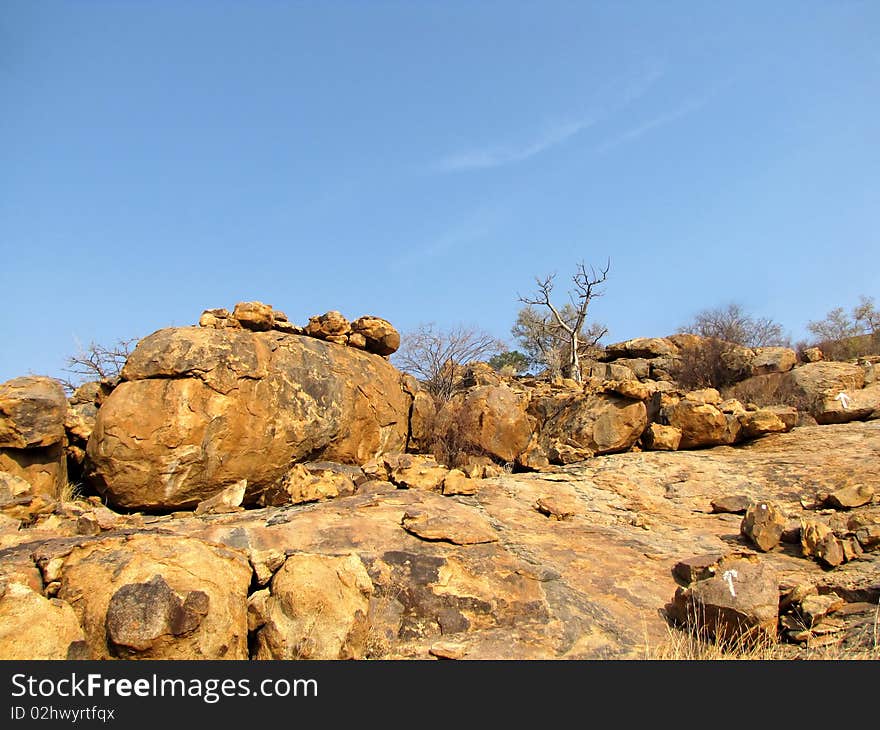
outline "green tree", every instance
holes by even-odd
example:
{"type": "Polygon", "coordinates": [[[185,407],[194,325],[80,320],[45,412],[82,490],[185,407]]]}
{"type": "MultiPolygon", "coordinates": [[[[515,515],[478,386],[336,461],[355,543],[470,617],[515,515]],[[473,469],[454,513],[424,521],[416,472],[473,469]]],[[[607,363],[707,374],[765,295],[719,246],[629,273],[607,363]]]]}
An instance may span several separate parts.
{"type": "Polygon", "coordinates": [[[521,352],[517,350],[511,350],[505,352],[499,353],[488,360],[488,364],[497,372],[499,372],[506,368],[511,369],[513,373],[518,374],[525,372],[529,369],[529,359],[521,352]]]}

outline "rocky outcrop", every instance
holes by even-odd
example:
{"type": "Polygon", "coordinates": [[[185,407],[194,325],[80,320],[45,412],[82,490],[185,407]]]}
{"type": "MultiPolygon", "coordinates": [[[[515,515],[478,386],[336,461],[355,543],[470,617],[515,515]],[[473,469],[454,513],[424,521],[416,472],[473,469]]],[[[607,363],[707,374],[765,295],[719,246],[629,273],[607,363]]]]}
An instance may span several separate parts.
{"type": "Polygon", "coordinates": [[[68,404],[61,384],[54,379],[37,376],[14,378],[0,385],[0,470],[16,475],[30,483],[37,494],[53,497],[67,484],[67,473],[64,449],[66,444],[65,426],[68,404]]]}
{"type": "MultiPolygon", "coordinates": [[[[440,655],[485,659],[645,657],[660,654],[670,632],[659,612],[682,583],[681,618],[705,616],[707,621],[690,625],[704,636],[719,630],[724,637],[769,635],[774,600],[784,607],[778,623],[788,651],[797,652],[834,628],[835,640],[862,647],[856,610],[879,600],[880,514],[873,501],[830,514],[823,497],[855,485],[880,488],[875,462],[880,456],[880,422],[805,427],[769,436],[734,449],[614,454],[535,474],[505,474],[481,481],[469,496],[447,496],[444,490],[403,489],[378,479],[358,484],[358,492],[330,500],[214,514],[116,515],[92,501],[58,506],[26,528],[0,533],[0,581],[25,587],[41,600],[22,602],[35,620],[9,625],[37,627],[46,605],[58,607],[82,628],[83,644],[70,620],[72,654],[80,658],[187,658],[304,657],[427,658],[440,655]],[[754,555],[738,515],[713,511],[712,503],[735,510],[746,500],[756,506],[771,500],[791,520],[804,521],[796,539],[806,541],[808,557],[786,545],[754,555]],[[808,616],[814,619],[812,638],[790,626],[808,616]],[[834,593],[845,603],[809,600],[834,593]],[[719,484],[739,500],[719,500],[719,484]],[[78,532],[82,518],[96,529],[78,532]]],[[[69,649],[66,637],[46,653],[55,656],[69,649]]],[[[334,472],[330,465],[310,464],[311,473],[334,472]]]]}
{"type": "MultiPolygon", "coordinates": [[[[240,553],[181,536],[144,535],[109,538],[70,550],[53,569],[59,574],[58,598],[72,606],[85,633],[91,656],[99,660],[116,656],[134,659],[241,659],[248,658],[246,602],[252,571],[245,557],[240,553]]],[[[55,558],[50,547],[39,556],[45,567],[55,558]]]]}
{"type": "Polygon", "coordinates": [[[222,308],[205,310],[199,320],[199,326],[217,329],[244,329],[257,332],[275,330],[286,334],[303,335],[342,345],[349,346],[382,356],[388,356],[400,347],[400,336],[397,330],[386,320],[370,315],[365,315],[352,322],[339,312],[334,310],[311,317],[304,328],[289,322],[287,315],[268,304],[257,301],[237,303],[232,313],[222,308]]]}
{"type": "Polygon", "coordinates": [[[140,342],[123,369],[122,381],[101,406],[87,447],[89,479],[115,505],[146,510],[191,507],[241,479],[248,479],[246,502],[254,502],[264,490],[274,487],[293,462],[312,458],[359,464],[385,452],[402,451],[406,444],[410,397],[404,390],[400,374],[381,358],[350,348],[338,348],[316,339],[273,332],[252,332],[244,329],[175,328],[158,331],[140,342]]]}

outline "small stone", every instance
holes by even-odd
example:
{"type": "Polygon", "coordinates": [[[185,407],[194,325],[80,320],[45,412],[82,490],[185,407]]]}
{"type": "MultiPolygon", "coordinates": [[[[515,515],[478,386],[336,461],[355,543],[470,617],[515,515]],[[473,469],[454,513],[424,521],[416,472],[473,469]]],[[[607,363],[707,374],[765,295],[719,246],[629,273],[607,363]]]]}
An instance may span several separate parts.
{"type": "Polygon", "coordinates": [[[446,475],[443,482],[442,494],[449,496],[454,495],[471,495],[475,494],[477,481],[469,477],[462,471],[458,469],[452,469],[446,475]]]}
{"type": "Polygon", "coordinates": [[[464,658],[467,653],[467,648],[463,644],[445,641],[433,643],[429,650],[429,654],[439,659],[456,660],[464,658]]]}
{"type": "Polygon", "coordinates": [[[816,594],[807,595],[800,601],[800,611],[805,621],[807,626],[811,626],[821,619],[829,614],[834,612],[844,605],[843,599],[838,594],[832,593],[820,595],[816,594]]]}
{"type": "Polygon", "coordinates": [[[829,494],[823,502],[835,508],[842,509],[847,509],[862,506],[871,502],[874,495],[874,491],[873,487],[866,485],[851,485],[834,491],[829,494]]]}
{"type": "Polygon", "coordinates": [[[673,568],[673,575],[685,585],[688,585],[696,581],[707,579],[715,575],[719,564],[723,556],[720,554],[707,554],[688,558],[678,562],[673,568]]]}
{"type": "Polygon", "coordinates": [[[711,501],[712,513],[719,513],[744,514],[751,503],[751,499],[747,496],[743,495],[730,495],[717,498],[711,501]]]}
{"type": "Polygon", "coordinates": [[[741,524],[741,533],[754,543],[761,550],[766,552],[776,547],[779,543],[786,524],[786,517],[777,506],[772,503],[762,501],[749,506],[741,524]]]}
{"type": "Polygon", "coordinates": [[[568,520],[576,514],[577,510],[577,504],[575,500],[558,495],[540,497],[536,502],[535,509],[545,515],[556,520],[568,520]]]}

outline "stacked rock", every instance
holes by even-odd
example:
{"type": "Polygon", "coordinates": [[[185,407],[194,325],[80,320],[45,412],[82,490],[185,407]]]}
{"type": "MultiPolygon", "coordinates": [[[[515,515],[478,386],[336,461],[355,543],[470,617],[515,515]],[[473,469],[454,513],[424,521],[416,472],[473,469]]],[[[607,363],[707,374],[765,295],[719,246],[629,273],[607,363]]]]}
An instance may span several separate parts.
{"type": "Polygon", "coordinates": [[[223,308],[205,310],[199,320],[199,326],[221,329],[228,328],[261,331],[275,330],[291,334],[308,336],[388,357],[400,347],[400,334],[387,320],[369,315],[350,321],[336,310],[311,317],[304,328],[290,322],[286,314],[262,302],[254,301],[237,303],[232,313],[223,308]]]}

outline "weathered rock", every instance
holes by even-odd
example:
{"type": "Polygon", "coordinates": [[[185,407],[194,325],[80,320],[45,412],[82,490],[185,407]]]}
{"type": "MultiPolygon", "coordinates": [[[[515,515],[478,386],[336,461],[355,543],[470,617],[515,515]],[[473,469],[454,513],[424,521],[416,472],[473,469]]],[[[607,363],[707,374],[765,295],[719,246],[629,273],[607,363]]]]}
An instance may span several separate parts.
{"type": "Polygon", "coordinates": [[[717,389],[713,388],[705,388],[697,390],[691,391],[685,394],[685,399],[699,404],[707,404],[716,406],[720,406],[723,401],[722,397],[717,389]]]}
{"type": "Polygon", "coordinates": [[[454,660],[463,659],[467,654],[467,649],[465,645],[459,643],[446,641],[433,643],[428,652],[438,659],[454,660]]]}
{"type": "Polygon", "coordinates": [[[414,394],[410,416],[410,431],[408,449],[415,451],[422,451],[430,447],[436,425],[437,409],[436,404],[432,396],[425,391],[419,390],[414,394]]]}
{"type": "Polygon", "coordinates": [[[31,484],[35,493],[49,497],[55,497],[66,483],[67,475],[65,452],[65,422],[68,406],[61,384],[54,379],[38,376],[29,376],[12,379],[0,385],[0,470],[16,475],[31,484]]]}
{"type": "Polygon", "coordinates": [[[73,609],[68,603],[55,599],[47,599],[24,584],[12,582],[0,585],[0,660],[64,660],[70,658],[84,639],[84,635],[73,609]]]}
{"type": "Polygon", "coordinates": [[[235,305],[233,313],[233,318],[245,329],[255,331],[266,331],[272,329],[275,321],[273,312],[273,308],[269,305],[256,301],[249,302],[240,302],[235,305]]]}
{"type": "Polygon", "coordinates": [[[739,424],[736,417],[722,413],[716,406],[688,399],[684,399],[664,409],[669,425],[679,429],[682,433],[679,448],[686,449],[734,443],[739,435],[739,424]]]}
{"type": "Polygon", "coordinates": [[[880,547],[880,524],[875,525],[868,525],[856,530],[856,537],[863,550],[872,550],[880,547]]]}
{"type": "Polygon", "coordinates": [[[824,359],[824,355],[821,349],[816,347],[805,348],[802,353],[804,361],[808,363],[818,362],[824,359]]]}
{"type": "Polygon", "coordinates": [[[857,507],[868,504],[872,501],[874,494],[874,490],[872,486],[861,484],[856,484],[843,487],[832,492],[824,499],[825,503],[832,507],[840,509],[848,509],[857,507]]]}
{"type": "Polygon", "coordinates": [[[761,501],[749,506],[741,524],[741,533],[757,546],[761,550],[765,552],[770,551],[778,545],[787,522],[785,515],[776,505],[770,502],[761,501]]]}
{"type": "Polygon", "coordinates": [[[609,381],[605,383],[604,388],[605,392],[612,392],[629,399],[646,401],[652,397],[654,391],[644,384],[636,380],[625,380],[621,381],[609,381]]]}
{"type": "Polygon", "coordinates": [[[232,512],[239,509],[245,494],[247,487],[247,480],[243,479],[227,487],[212,497],[199,503],[196,508],[195,514],[216,514],[232,512]]]}
{"type": "Polygon", "coordinates": [[[651,358],[662,356],[676,355],[679,349],[669,338],[635,338],[629,340],[608,345],[605,350],[604,359],[609,360],[620,358],[651,358]]]}
{"type": "Polygon", "coordinates": [[[205,309],[199,319],[198,324],[200,327],[221,328],[225,327],[227,321],[230,317],[229,311],[224,308],[205,309]]]}
{"type": "Polygon", "coordinates": [[[27,481],[18,476],[0,470],[0,508],[14,503],[21,498],[27,497],[33,494],[33,488],[27,481]]]}
{"type": "Polygon", "coordinates": [[[822,399],[816,401],[813,412],[814,416],[819,423],[841,423],[880,417],[880,383],[876,383],[858,390],[843,390],[838,393],[828,394],[822,399]]]}
{"type": "Polygon", "coordinates": [[[698,581],[685,588],[678,588],[672,603],[667,609],[674,620],[692,629],[697,635],[735,644],[763,640],[775,640],[778,615],[778,579],[775,572],[762,563],[734,559],[729,561],[722,561],[713,577],[698,581]]]}
{"type": "Polygon", "coordinates": [[[439,465],[432,456],[422,455],[402,455],[397,461],[397,465],[392,468],[389,475],[390,481],[399,487],[435,491],[441,491],[449,471],[445,466],[439,465]]]}
{"type": "Polygon", "coordinates": [[[752,503],[751,499],[745,495],[730,495],[721,497],[711,500],[712,513],[718,513],[745,514],[747,510],[752,503]]]}
{"type": "Polygon", "coordinates": [[[803,557],[815,557],[829,567],[836,567],[842,564],[845,559],[842,545],[830,528],[822,523],[811,520],[802,520],[801,529],[801,544],[803,557]]]}
{"type": "Polygon", "coordinates": [[[799,412],[797,408],[793,406],[779,405],[771,405],[760,410],[768,411],[777,416],[783,423],[785,427],[785,431],[789,431],[798,425],[799,421],[799,412]]]}
{"type": "Polygon", "coordinates": [[[682,435],[681,430],[673,426],[663,425],[655,422],[650,424],[642,435],[642,443],[645,448],[651,450],[660,450],[673,451],[677,450],[680,444],[682,435]]]}
{"type": "Polygon", "coordinates": [[[864,384],[864,370],[856,364],[830,361],[820,361],[805,364],[795,368],[785,375],[783,379],[784,387],[792,391],[803,400],[812,415],[820,424],[856,420],[856,416],[843,418],[843,408],[838,409],[833,405],[841,402],[832,400],[842,391],[850,395],[862,388],[864,384]]]}
{"type": "Polygon", "coordinates": [[[682,583],[685,587],[695,582],[707,579],[715,576],[724,556],[720,554],[713,553],[695,556],[678,561],[674,566],[672,572],[675,578],[682,583]]]}
{"type": "Polygon", "coordinates": [[[789,371],[797,364],[797,356],[794,350],[784,347],[759,347],[754,350],[754,356],[751,362],[751,371],[752,375],[758,375],[770,373],[780,373],[789,371]]]}
{"type": "Polygon", "coordinates": [[[568,520],[576,514],[580,508],[579,503],[575,500],[564,495],[548,495],[540,497],[536,500],[535,507],[538,511],[553,519],[560,520],[568,520]]]}
{"type": "Polygon", "coordinates": [[[475,494],[477,485],[477,480],[469,477],[462,471],[458,469],[453,469],[448,472],[444,478],[442,489],[442,493],[447,496],[460,495],[471,495],[475,494]]]}
{"type": "Polygon", "coordinates": [[[13,379],[0,384],[0,448],[31,449],[50,446],[64,440],[64,422],[68,406],[66,397],[60,383],[52,378],[35,376],[27,376],[13,379]]]}
{"type": "Polygon", "coordinates": [[[530,412],[544,422],[540,426],[540,442],[544,445],[550,459],[553,463],[570,463],[597,454],[603,454],[625,451],[633,446],[647,426],[647,410],[644,402],[632,400],[609,394],[582,394],[578,393],[560,398],[540,399],[530,407],[530,412]],[[565,449],[573,449],[576,453],[573,460],[565,460],[561,455],[565,449]]]}
{"type": "Polygon", "coordinates": [[[738,416],[739,422],[742,428],[742,436],[749,439],[759,437],[771,433],[779,433],[790,430],[782,419],[774,412],[768,409],[759,409],[756,411],[747,412],[738,416]]]}
{"type": "Polygon", "coordinates": [[[380,454],[405,448],[410,398],[402,387],[401,376],[388,362],[351,348],[333,348],[312,338],[224,329],[180,328],[159,331],[141,341],[123,369],[124,381],[113,391],[99,411],[87,449],[90,480],[116,505],[132,508],[167,509],[191,507],[240,479],[248,479],[247,504],[282,477],[291,463],[308,457],[360,464],[380,454]]]}
{"type": "Polygon", "coordinates": [[[351,475],[330,470],[312,469],[302,464],[294,464],[287,472],[278,484],[267,489],[260,495],[259,502],[264,505],[279,506],[287,504],[299,504],[320,501],[354,493],[356,488],[351,475]]]}
{"type": "Polygon", "coordinates": [[[754,351],[748,347],[727,343],[720,355],[720,359],[727,371],[728,377],[740,379],[749,375],[755,355],[754,351]]]}
{"type": "Polygon", "coordinates": [[[451,501],[443,506],[425,509],[408,509],[404,514],[401,524],[406,531],[424,540],[449,542],[458,545],[468,545],[498,541],[498,536],[489,523],[474,510],[451,501]]]}
{"type": "Polygon", "coordinates": [[[372,316],[362,316],[351,323],[351,338],[358,336],[363,339],[364,343],[363,347],[369,352],[385,356],[396,352],[400,345],[400,334],[387,320],[372,316]]]}
{"type": "MultiPolygon", "coordinates": [[[[321,339],[345,337],[351,332],[351,323],[338,311],[333,310],[321,315],[311,317],[304,330],[307,335],[321,339]]],[[[340,342],[337,340],[340,344],[344,344],[344,340],[340,342]]]]}
{"type": "Polygon", "coordinates": [[[190,591],[183,600],[170,588],[161,575],[155,575],[148,582],[125,584],[114,593],[107,607],[106,623],[108,643],[116,654],[125,657],[131,652],[142,653],[155,650],[159,646],[170,639],[187,635],[199,627],[210,606],[209,596],[201,591],[190,591]]]}
{"type": "Polygon", "coordinates": [[[260,628],[256,636],[255,659],[355,659],[363,657],[368,631],[368,615],[373,584],[358,555],[334,556],[303,553],[289,556],[271,581],[271,595],[262,601],[263,606],[255,606],[254,613],[259,615],[260,628]]]}
{"type": "Polygon", "coordinates": [[[513,462],[527,446],[532,435],[533,425],[527,413],[529,397],[504,385],[494,386],[478,386],[454,398],[441,409],[437,416],[438,428],[443,432],[456,431],[474,452],[489,455],[502,461],[513,462]]]}
{"type": "Polygon", "coordinates": [[[100,541],[75,548],[63,559],[58,596],[72,605],[83,628],[92,654],[96,658],[106,658],[121,653],[129,658],[160,659],[243,659],[248,657],[246,602],[252,571],[247,559],[240,553],[193,539],[177,536],[136,535],[129,539],[107,537],[100,541]],[[163,584],[180,599],[179,623],[171,622],[169,632],[164,630],[169,618],[179,615],[158,607],[165,605],[165,592],[155,576],[160,576],[163,584]]]}
{"type": "Polygon", "coordinates": [[[838,594],[832,592],[824,595],[812,594],[804,597],[800,604],[800,612],[808,627],[841,608],[845,603],[838,594]]]}

